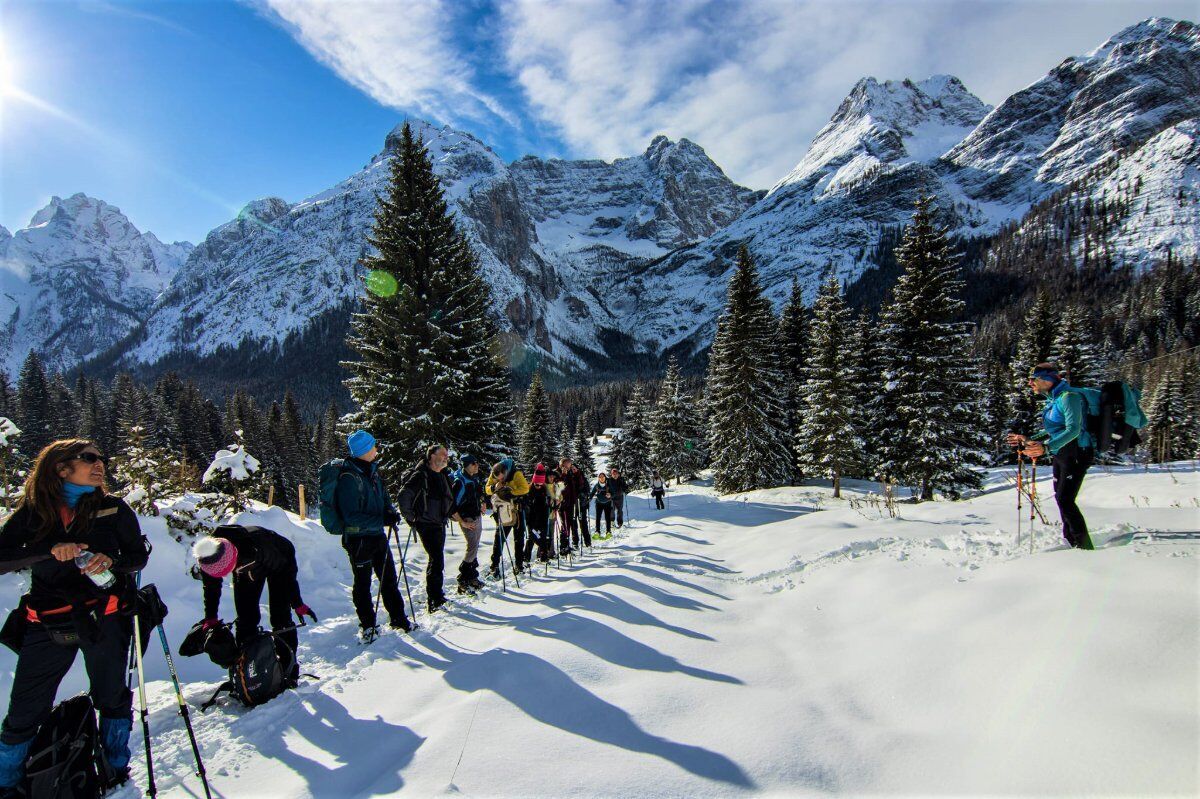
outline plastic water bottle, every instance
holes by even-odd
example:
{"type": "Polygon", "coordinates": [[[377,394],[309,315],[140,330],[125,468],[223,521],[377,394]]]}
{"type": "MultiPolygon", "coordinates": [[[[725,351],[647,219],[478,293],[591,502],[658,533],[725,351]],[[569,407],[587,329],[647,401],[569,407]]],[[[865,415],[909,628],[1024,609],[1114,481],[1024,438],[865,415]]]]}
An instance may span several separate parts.
{"type": "MultiPolygon", "coordinates": [[[[111,571],[107,569],[99,573],[87,575],[98,587],[104,589],[110,587],[115,583],[116,577],[111,571]]],[[[78,555],[74,559],[75,564],[81,569],[85,568],[96,555],[92,552],[85,550],[78,555]]]]}

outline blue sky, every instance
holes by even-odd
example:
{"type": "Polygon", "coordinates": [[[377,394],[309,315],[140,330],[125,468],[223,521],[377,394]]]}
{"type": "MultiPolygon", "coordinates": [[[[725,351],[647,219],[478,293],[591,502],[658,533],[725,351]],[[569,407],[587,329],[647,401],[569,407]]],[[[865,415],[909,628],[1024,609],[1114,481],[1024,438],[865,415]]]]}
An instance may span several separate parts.
{"type": "Polygon", "coordinates": [[[329,187],[367,163],[390,128],[411,114],[475,132],[508,160],[527,154],[611,158],[641,152],[656,133],[696,140],[737,181],[762,189],[787,173],[859,77],[922,79],[936,73],[954,74],[985,101],[996,104],[1070,55],[1085,54],[1125,26],[1152,15],[1195,19],[1195,2],[1004,2],[921,0],[887,2],[748,0],[594,0],[552,4],[539,0],[157,0],[150,2],[39,0],[0,0],[0,144],[0,223],[13,231],[51,198],[82,191],[121,207],[135,225],[165,240],[198,240],[252,199],[272,195],[295,201],[329,187]]]}

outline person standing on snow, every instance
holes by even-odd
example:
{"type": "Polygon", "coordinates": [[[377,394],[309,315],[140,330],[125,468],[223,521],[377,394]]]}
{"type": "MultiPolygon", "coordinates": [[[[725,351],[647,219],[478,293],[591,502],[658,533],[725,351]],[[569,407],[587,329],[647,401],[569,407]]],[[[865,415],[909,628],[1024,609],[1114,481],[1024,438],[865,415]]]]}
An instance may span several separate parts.
{"type": "Polygon", "coordinates": [[[131,609],[136,595],[135,574],[144,568],[150,555],[136,515],[124,501],[105,492],[107,460],[94,442],[82,438],[53,441],[38,454],[24,483],[24,493],[16,509],[0,529],[0,562],[30,561],[30,589],[5,625],[6,643],[18,651],[7,713],[0,728],[0,796],[25,796],[20,786],[31,744],[39,728],[49,717],[59,685],[82,650],[94,704],[100,715],[101,779],[106,790],[126,782],[129,774],[132,695],[125,680],[132,635],[131,609]],[[14,640],[7,637],[12,625],[21,631],[14,640]]]}
{"type": "Polygon", "coordinates": [[[494,579],[500,579],[500,564],[505,543],[510,532],[514,533],[515,558],[519,560],[512,566],[518,575],[523,569],[524,527],[517,504],[518,500],[529,493],[530,487],[523,473],[516,469],[513,458],[504,458],[493,467],[485,488],[487,494],[493,498],[493,505],[497,528],[492,548],[490,576],[494,579]],[[506,513],[511,515],[508,524],[504,523],[504,517],[506,513]],[[500,509],[499,504],[509,504],[509,509],[500,509]]]}
{"type": "Polygon", "coordinates": [[[652,474],[650,483],[651,493],[654,498],[656,505],[656,509],[661,510],[665,508],[663,499],[666,491],[666,483],[656,469],[652,474]]]}
{"type": "Polygon", "coordinates": [[[402,518],[391,502],[378,470],[377,459],[379,454],[375,438],[366,430],[359,430],[348,437],[349,458],[345,459],[337,480],[336,508],[345,525],[341,543],[349,558],[353,576],[352,599],[361,627],[361,636],[368,644],[379,635],[372,589],[372,573],[379,580],[383,603],[390,617],[389,627],[406,632],[412,631],[398,583],[398,577],[388,538],[387,528],[398,523],[402,518]]]}
{"type": "Polygon", "coordinates": [[[623,524],[623,513],[626,495],[628,490],[627,482],[621,477],[617,467],[612,467],[609,472],[608,479],[608,488],[612,496],[616,522],[616,527],[621,528],[623,524]]]}
{"type": "Polygon", "coordinates": [[[1054,364],[1042,363],[1034,367],[1027,382],[1032,390],[1045,398],[1042,412],[1043,432],[1033,437],[1016,434],[1008,434],[1008,445],[1020,448],[1026,457],[1037,458],[1049,453],[1052,457],[1054,493],[1062,521],[1064,538],[1073,548],[1094,550],[1084,517],[1076,502],[1084,476],[1094,461],[1094,442],[1086,427],[1085,399],[1062,378],[1054,364]]]}
{"type": "Polygon", "coordinates": [[[560,511],[562,519],[562,527],[560,537],[560,551],[564,554],[569,554],[573,547],[578,547],[581,529],[591,540],[587,529],[589,524],[587,509],[589,502],[589,487],[586,477],[570,458],[561,458],[559,470],[562,482],[560,511]]]}
{"type": "Polygon", "coordinates": [[[443,582],[446,529],[454,504],[449,482],[445,474],[449,458],[445,446],[435,444],[428,447],[423,461],[407,479],[399,494],[397,502],[401,515],[417,534],[428,557],[426,584],[429,613],[435,612],[446,603],[443,582]]]}
{"type": "Polygon", "coordinates": [[[483,526],[484,498],[482,482],[479,477],[479,465],[476,459],[468,454],[461,458],[461,468],[451,475],[451,489],[454,500],[451,517],[460,527],[465,541],[465,553],[459,568],[458,589],[459,594],[472,593],[483,588],[484,584],[479,579],[478,551],[483,526]]]}
{"type": "MultiPolygon", "coordinates": [[[[603,515],[606,525],[606,537],[611,537],[613,514],[613,495],[610,489],[607,475],[600,471],[597,475],[597,482],[590,492],[590,498],[595,500],[595,512],[596,536],[600,538],[600,523],[603,515]]],[[[590,539],[585,539],[585,545],[591,547],[590,539]]]]}
{"type": "Polygon", "coordinates": [[[208,536],[196,541],[192,550],[201,572],[205,618],[201,624],[204,630],[220,625],[219,608],[223,577],[231,574],[236,618],[235,636],[240,646],[255,637],[261,618],[260,602],[264,586],[269,592],[269,616],[272,629],[276,631],[275,644],[283,670],[285,687],[294,688],[299,679],[298,642],[292,611],[302,620],[306,616],[316,623],[317,617],[302,599],[297,577],[298,571],[295,548],[291,541],[274,531],[258,526],[221,525],[208,536]]]}
{"type": "Polygon", "coordinates": [[[526,497],[526,522],[528,528],[523,557],[525,563],[532,563],[533,550],[536,543],[538,552],[538,561],[545,562],[549,560],[549,527],[551,508],[550,474],[543,463],[538,463],[535,467],[530,490],[526,497]]]}

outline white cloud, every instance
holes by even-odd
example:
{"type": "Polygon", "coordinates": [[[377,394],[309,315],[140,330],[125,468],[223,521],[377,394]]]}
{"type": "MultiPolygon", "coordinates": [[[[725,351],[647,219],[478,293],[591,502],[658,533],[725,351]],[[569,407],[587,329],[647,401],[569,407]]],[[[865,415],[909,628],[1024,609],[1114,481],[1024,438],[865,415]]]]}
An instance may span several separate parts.
{"type": "Polygon", "coordinates": [[[475,74],[454,39],[458,6],[451,0],[258,0],[258,5],[269,10],[309,52],[344,79],[384,105],[417,112],[447,122],[457,123],[497,116],[513,124],[516,119],[489,94],[478,88],[475,74]]]}
{"type": "Polygon", "coordinates": [[[937,73],[954,74],[985,101],[994,104],[1037,79],[1069,55],[1083,55],[1126,26],[1153,14],[1194,17],[1194,3],[1081,0],[985,2],[978,0],[564,0],[405,0],[254,0],[269,8],[312,54],[381,103],[474,129],[488,140],[498,118],[507,123],[509,143],[524,141],[531,130],[560,139],[571,156],[612,158],[639,153],[657,133],[696,140],[738,182],[757,188],[769,187],[795,165],[853,85],[862,77],[920,80],[937,73]]]}

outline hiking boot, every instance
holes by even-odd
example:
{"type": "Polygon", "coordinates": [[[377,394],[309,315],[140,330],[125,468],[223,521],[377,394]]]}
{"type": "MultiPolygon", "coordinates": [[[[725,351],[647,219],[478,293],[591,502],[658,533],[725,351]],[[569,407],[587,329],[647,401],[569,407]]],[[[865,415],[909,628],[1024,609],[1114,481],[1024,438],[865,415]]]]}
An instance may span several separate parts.
{"type": "Polygon", "coordinates": [[[498,568],[494,568],[489,570],[488,575],[490,579],[494,581],[501,579],[501,574],[498,568]]]}
{"type": "Polygon", "coordinates": [[[477,590],[482,590],[486,587],[484,583],[476,577],[474,577],[469,580],[467,584],[471,589],[477,590]]]}
{"type": "Polygon", "coordinates": [[[122,768],[116,768],[105,763],[100,770],[101,789],[103,793],[107,793],[125,784],[130,779],[130,770],[127,766],[122,768]]]}
{"type": "Polygon", "coordinates": [[[363,626],[360,631],[360,638],[363,644],[369,644],[378,638],[381,633],[380,627],[376,624],[371,626],[363,626]]]}
{"type": "Polygon", "coordinates": [[[446,596],[441,597],[431,598],[428,602],[428,610],[431,614],[441,609],[447,602],[446,596]]]}
{"type": "Polygon", "coordinates": [[[412,632],[413,626],[408,618],[405,617],[399,620],[392,620],[389,624],[389,629],[397,630],[406,633],[412,632]]]}
{"type": "Polygon", "coordinates": [[[460,583],[457,587],[457,593],[460,595],[476,596],[476,591],[472,586],[466,583],[460,583]]]}

